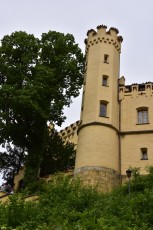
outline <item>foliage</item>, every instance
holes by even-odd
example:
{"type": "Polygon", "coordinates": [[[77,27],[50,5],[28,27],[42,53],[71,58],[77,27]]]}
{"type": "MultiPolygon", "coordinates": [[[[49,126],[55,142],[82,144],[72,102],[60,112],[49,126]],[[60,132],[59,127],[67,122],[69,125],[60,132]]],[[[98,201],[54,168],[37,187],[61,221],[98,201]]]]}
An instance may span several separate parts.
{"type": "MultiPolygon", "coordinates": [[[[66,171],[69,169],[73,168],[75,163],[75,145],[72,143],[67,142],[65,143],[56,130],[52,127],[53,128],[48,130],[48,134],[46,136],[46,143],[43,149],[43,158],[40,167],[40,172],[39,176],[41,177],[45,176],[49,174],[66,171]]],[[[27,155],[26,150],[19,148],[18,149],[15,145],[14,147],[9,144],[7,144],[6,149],[6,151],[2,152],[0,152],[0,170],[3,174],[3,179],[9,184],[13,186],[14,182],[14,178],[15,176],[19,171],[25,163],[25,162],[27,155]]],[[[35,184],[29,185],[34,191],[34,187],[37,188],[38,181],[37,180],[35,184]]]]}
{"type": "MultiPolygon", "coordinates": [[[[74,166],[75,159],[75,155],[74,144],[66,142],[67,143],[65,143],[54,128],[50,129],[46,138],[46,145],[44,146],[43,155],[43,159],[40,168],[40,176],[42,177],[48,174],[51,174],[60,171],[66,171],[74,166]]],[[[7,181],[8,183],[9,184],[13,186],[14,181],[14,177],[19,171],[24,164],[27,156],[26,151],[20,148],[14,147],[12,147],[9,143],[6,147],[6,151],[0,153],[0,171],[3,172],[3,179],[7,181]]],[[[37,187],[36,185],[32,187],[37,187]]],[[[36,184],[38,183],[37,181],[36,184]]]]}
{"type": "Polygon", "coordinates": [[[15,146],[14,147],[12,146],[8,143],[4,152],[0,152],[0,172],[4,173],[3,174],[3,179],[9,184],[13,186],[14,182],[14,178],[15,176],[19,171],[24,164],[25,163],[26,155],[26,150],[15,146]]]}
{"type": "Polygon", "coordinates": [[[31,35],[21,31],[13,33],[9,36],[5,36],[1,41],[0,54],[0,143],[6,146],[7,143],[11,143],[15,146],[27,150],[28,154],[26,163],[25,182],[28,183],[32,183],[37,179],[43,151],[45,144],[47,132],[47,121],[61,125],[65,118],[63,115],[63,107],[70,105],[72,96],[74,97],[78,96],[83,81],[84,61],[83,55],[77,44],[76,44],[73,36],[69,34],[64,35],[64,34],[58,32],[52,31],[42,34],[41,40],[31,35]]]}
{"type": "MultiPolygon", "coordinates": [[[[56,176],[53,181],[43,186],[45,187],[39,192],[39,200],[36,202],[25,202],[23,198],[23,194],[13,195],[7,205],[0,205],[0,229],[33,230],[39,229],[48,230],[71,230],[75,229],[82,230],[145,230],[151,230],[153,225],[153,221],[152,217],[153,213],[153,188],[152,183],[149,185],[150,182],[153,182],[153,170],[151,168],[149,174],[145,176],[140,176],[139,180],[142,180],[142,183],[145,183],[145,189],[142,191],[138,191],[132,190],[130,199],[128,195],[128,187],[126,185],[110,194],[104,194],[97,192],[95,188],[81,186],[80,182],[71,179],[73,178],[56,176]]],[[[134,185],[135,177],[132,181],[132,186],[134,185]]]]}
{"type": "Polygon", "coordinates": [[[63,140],[59,135],[56,130],[52,128],[49,132],[47,137],[46,138],[46,145],[44,149],[42,162],[40,166],[40,176],[42,176],[42,177],[48,174],[52,174],[59,171],[66,171],[71,168],[74,167],[75,161],[75,152],[76,152],[74,148],[75,147],[73,143],[66,142],[66,144],[63,140]]]}

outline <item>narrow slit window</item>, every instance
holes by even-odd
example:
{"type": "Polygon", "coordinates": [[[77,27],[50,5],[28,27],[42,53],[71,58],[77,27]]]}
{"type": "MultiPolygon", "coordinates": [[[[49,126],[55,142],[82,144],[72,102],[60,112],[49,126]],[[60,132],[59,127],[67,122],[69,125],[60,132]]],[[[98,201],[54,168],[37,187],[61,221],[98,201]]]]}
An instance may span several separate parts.
{"type": "Polygon", "coordinates": [[[104,101],[101,101],[100,104],[100,116],[103,117],[107,117],[107,108],[108,110],[107,106],[108,108],[108,103],[104,101]]]}
{"type": "Polygon", "coordinates": [[[108,54],[104,54],[104,63],[107,63],[108,65],[109,61],[109,55],[108,54]]]}
{"type": "Polygon", "coordinates": [[[108,76],[104,75],[102,77],[102,86],[108,86],[108,76]]]}

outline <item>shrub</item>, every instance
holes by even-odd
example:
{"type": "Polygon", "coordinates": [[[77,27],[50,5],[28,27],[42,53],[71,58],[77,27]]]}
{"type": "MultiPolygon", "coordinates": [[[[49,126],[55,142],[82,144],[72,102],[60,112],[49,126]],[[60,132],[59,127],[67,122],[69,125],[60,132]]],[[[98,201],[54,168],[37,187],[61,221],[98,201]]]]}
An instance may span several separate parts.
{"type": "MultiPolygon", "coordinates": [[[[53,181],[45,185],[43,189],[38,189],[39,200],[34,202],[25,202],[24,198],[24,194],[15,194],[10,198],[10,202],[5,205],[0,204],[0,229],[15,230],[56,230],[124,230],[148,230],[152,229],[153,223],[152,217],[153,215],[153,191],[152,186],[148,184],[152,179],[152,175],[140,176],[139,181],[144,187],[143,192],[139,190],[140,191],[135,192],[134,188],[131,192],[131,196],[129,199],[127,185],[109,194],[102,194],[92,187],[82,187],[79,181],[75,181],[68,177],[64,176],[56,176],[53,181]]],[[[135,182],[135,178],[131,182],[133,187],[135,182]]]]}

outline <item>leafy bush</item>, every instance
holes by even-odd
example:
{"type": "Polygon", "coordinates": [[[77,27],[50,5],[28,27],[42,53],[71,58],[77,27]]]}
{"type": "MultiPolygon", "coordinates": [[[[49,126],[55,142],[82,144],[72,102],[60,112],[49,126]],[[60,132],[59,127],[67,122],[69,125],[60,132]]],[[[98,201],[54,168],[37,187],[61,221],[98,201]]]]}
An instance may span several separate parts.
{"type": "Polygon", "coordinates": [[[132,186],[131,197],[128,196],[128,187],[126,185],[110,194],[104,194],[97,192],[95,188],[81,186],[79,181],[74,181],[70,178],[65,176],[56,176],[53,181],[43,186],[43,190],[39,190],[39,200],[34,202],[26,202],[24,199],[24,194],[11,195],[10,202],[6,205],[0,204],[0,229],[14,230],[12,229],[21,230],[73,230],[141,230],[148,230],[152,229],[153,223],[153,189],[150,183],[153,177],[152,169],[149,175],[145,176],[140,176],[131,181],[132,186]],[[134,189],[135,180],[144,186],[142,191],[134,189]]]}

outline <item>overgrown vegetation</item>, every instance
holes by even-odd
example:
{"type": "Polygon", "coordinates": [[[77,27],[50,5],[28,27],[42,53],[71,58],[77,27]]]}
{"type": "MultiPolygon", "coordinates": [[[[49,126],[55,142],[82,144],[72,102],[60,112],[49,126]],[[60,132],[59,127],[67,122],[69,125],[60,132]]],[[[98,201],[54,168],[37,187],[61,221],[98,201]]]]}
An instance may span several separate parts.
{"type": "Polygon", "coordinates": [[[75,155],[76,153],[75,146],[74,144],[69,142],[65,142],[55,129],[51,129],[49,132],[47,137],[46,138],[46,145],[44,149],[42,163],[41,161],[40,170],[40,177],[42,177],[46,175],[55,173],[60,172],[67,171],[67,169],[71,169],[75,164],[75,155]]]}
{"type": "MultiPolygon", "coordinates": [[[[73,143],[67,142],[64,141],[56,130],[52,127],[52,129],[49,129],[47,134],[46,137],[45,145],[43,149],[42,156],[42,160],[41,160],[39,177],[42,177],[51,174],[59,172],[67,171],[67,169],[70,169],[74,167],[75,161],[75,152],[76,154],[75,146],[73,143]]],[[[14,178],[24,164],[25,164],[27,156],[27,151],[24,149],[14,146],[14,147],[7,143],[6,147],[6,151],[2,152],[0,152],[0,170],[3,174],[3,179],[8,182],[7,183],[13,187],[14,182],[14,178]]],[[[31,184],[28,186],[31,187],[31,184]]]]}
{"type": "Polygon", "coordinates": [[[96,188],[90,188],[81,186],[79,181],[74,181],[70,178],[65,176],[63,177],[56,176],[52,182],[48,184],[42,184],[38,194],[40,199],[36,202],[24,202],[24,194],[15,194],[10,198],[10,202],[6,205],[0,205],[0,229],[5,229],[10,230],[14,229],[19,230],[41,230],[71,230],[75,229],[80,230],[143,230],[149,230],[153,229],[153,168],[151,168],[149,174],[145,176],[141,176],[138,174],[131,182],[131,196],[129,199],[128,190],[128,186],[126,185],[110,194],[103,194],[97,191],[96,188]]]}

